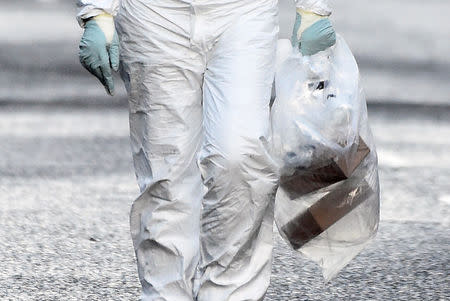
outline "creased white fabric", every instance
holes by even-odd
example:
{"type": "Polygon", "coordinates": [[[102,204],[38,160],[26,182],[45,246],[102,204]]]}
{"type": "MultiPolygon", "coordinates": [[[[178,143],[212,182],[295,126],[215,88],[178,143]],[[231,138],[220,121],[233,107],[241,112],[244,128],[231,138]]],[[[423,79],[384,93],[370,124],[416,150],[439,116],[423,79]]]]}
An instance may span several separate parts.
{"type": "Polygon", "coordinates": [[[118,13],[119,5],[121,0],[77,0],[77,5],[79,9],[78,11],[77,18],[78,21],[81,26],[84,26],[84,20],[88,18],[93,17],[102,13],[107,13],[114,16],[118,13]]]}
{"type": "Polygon", "coordinates": [[[269,285],[272,259],[273,201],[278,182],[276,167],[268,153],[267,144],[270,129],[269,104],[275,69],[276,45],[278,34],[278,4],[276,0],[253,0],[249,1],[221,0],[190,1],[174,0],[123,0],[115,22],[121,43],[121,73],[127,88],[129,99],[131,144],[136,174],[142,193],[132,206],[130,221],[140,280],[143,288],[142,300],[189,301],[223,301],[262,300],[269,285]]]}
{"type": "MultiPolygon", "coordinates": [[[[83,26],[84,23],[83,20],[97,15],[105,12],[114,16],[118,13],[119,5],[121,0],[77,0],[77,5],[79,8],[77,19],[80,25],[83,26]]],[[[331,9],[328,4],[329,0],[293,0],[296,2],[296,6],[305,10],[314,12],[318,14],[326,16],[331,14],[331,9]]],[[[215,1],[220,3],[224,3],[228,1],[215,1]]],[[[190,2],[189,0],[184,2],[190,2]]],[[[240,1],[245,2],[245,0],[240,1]]]]}
{"type": "Polygon", "coordinates": [[[297,7],[307,11],[310,11],[320,15],[326,16],[330,15],[332,11],[329,5],[329,0],[295,0],[296,4],[297,7]]]}

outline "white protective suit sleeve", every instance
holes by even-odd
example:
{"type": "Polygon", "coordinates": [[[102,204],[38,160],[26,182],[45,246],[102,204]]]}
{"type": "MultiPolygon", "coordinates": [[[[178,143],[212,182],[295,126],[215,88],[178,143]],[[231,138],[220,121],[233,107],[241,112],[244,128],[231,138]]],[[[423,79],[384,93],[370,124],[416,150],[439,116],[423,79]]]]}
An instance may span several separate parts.
{"type": "Polygon", "coordinates": [[[107,13],[113,16],[117,14],[119,6],[120,0],[77,0],[77,5],[79,9],[77,16],[77,19],[80,25],[80,26],[84,26],[84,20],[98,15],[103,13],[107,13]]]}
{"type": "Polygon", "coordinates": [[[296,7],[302,9],[306,11],[313,12],[319,15],[325,16],[329,16],[331,13],[331,9],[328,3],[330,1],[326,0],[295,0],[296,4],[296,7]]]}

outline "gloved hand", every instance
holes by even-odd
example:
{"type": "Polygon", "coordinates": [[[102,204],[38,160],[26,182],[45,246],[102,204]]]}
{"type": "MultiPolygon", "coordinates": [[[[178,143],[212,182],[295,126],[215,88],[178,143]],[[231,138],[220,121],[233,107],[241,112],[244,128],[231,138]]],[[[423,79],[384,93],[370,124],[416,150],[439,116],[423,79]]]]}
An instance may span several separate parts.
{"type": "Polygon", "coordinates": [[[294,26],[293,34],[291,40],[293,47],[299,47],[300,52],[304,55],[312,55],[324,50],[332,46],[336,43],[336,34],[332,25],[327,16],[319,15],[315,13],[306,11],[298,8],[297,10],[296,19],[294,26]]]}
{"type": "Polygon", "coordinates": [[[114,83],[112,75],[112,70],[117,71],[119,66],[119,40],[115,29],[113,16],[106,14],[102,14],[87,20],[85,24],[85,30],[80,43],[79,59],[82,65],[92,74],[97,77],[104,86],[108,94],[113,95],[114,93],[114,83]]]}

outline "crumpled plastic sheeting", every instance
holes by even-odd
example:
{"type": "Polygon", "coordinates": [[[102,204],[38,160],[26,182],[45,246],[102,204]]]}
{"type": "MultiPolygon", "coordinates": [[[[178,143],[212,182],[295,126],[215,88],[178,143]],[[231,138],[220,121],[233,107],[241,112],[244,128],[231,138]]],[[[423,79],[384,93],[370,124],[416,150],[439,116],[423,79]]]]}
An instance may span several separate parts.
{"type": "Polygon", "coordinates": [[[281,235],[291,246],[321,266],[325,280],[329,281],[365,247],[377,232],[379,220],[379,206],[380,202],[377,155],[372,134],[368,124],[367,108],[364,94],[360,84],[358,67],[350,49],[342,37],[338,36],[336,45],[326,51],[310,57],[301,55],[297,50],[293,50],[288,41],[279,40],[279,61],[276,76],[276,98],[271,110],[272,134],[272,153],[279,166],[281,178],[275,205],[275,220],[281,235]]]}

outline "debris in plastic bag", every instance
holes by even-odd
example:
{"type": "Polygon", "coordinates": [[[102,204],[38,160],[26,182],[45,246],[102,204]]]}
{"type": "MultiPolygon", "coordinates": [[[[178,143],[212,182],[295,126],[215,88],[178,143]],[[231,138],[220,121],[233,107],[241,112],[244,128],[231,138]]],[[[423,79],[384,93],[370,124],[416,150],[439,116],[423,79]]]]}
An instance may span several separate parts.
{"type": "Polygon", "coordinates": [[[271,109],[272,137],[272,155],[279,166],[280,174],[280,186],[277,193],[275,205],[275,220],[281,235],[292,247],[316,262],[321,266],[325,280],[329,281],[359,253],[375,235],[378,228],[380,195],[378,173],[378,163],[374,140],[369,127],[366,100],[360,84],[358,67],[351,51],[343,39],[338,35],[336,46],[312,56],[303,56],[291,47],[288,40],[279,40],[275,89],[276,97],[271,109]]]}
{"type": "Polygon", "coordinates": [[[331,191],[317,201],[305,211],[296,216],[292,220],[282,227],[282,232],[288,237],[290,242],[295,249],[298,249],[305,244],[322,233],[340,219],[354,209],[366,199],[373,192],[369,185],[364,180],[360,183],[355,183],[344,185],[331,191]]]}
{"type": "Polygon", "coordinates": [[[305,168],[297,167],[292,175],[281,175],[280,185],[284,188],[291,198],[294,198],[320,189],[349,178],[356,168],[369,153],[370,151],[361,137],[359,143],[354,145],[356,151],[348,162],[343,158],[338,157],[330,159],[328,164],[322,167],[316,168],[305,168]]]}

